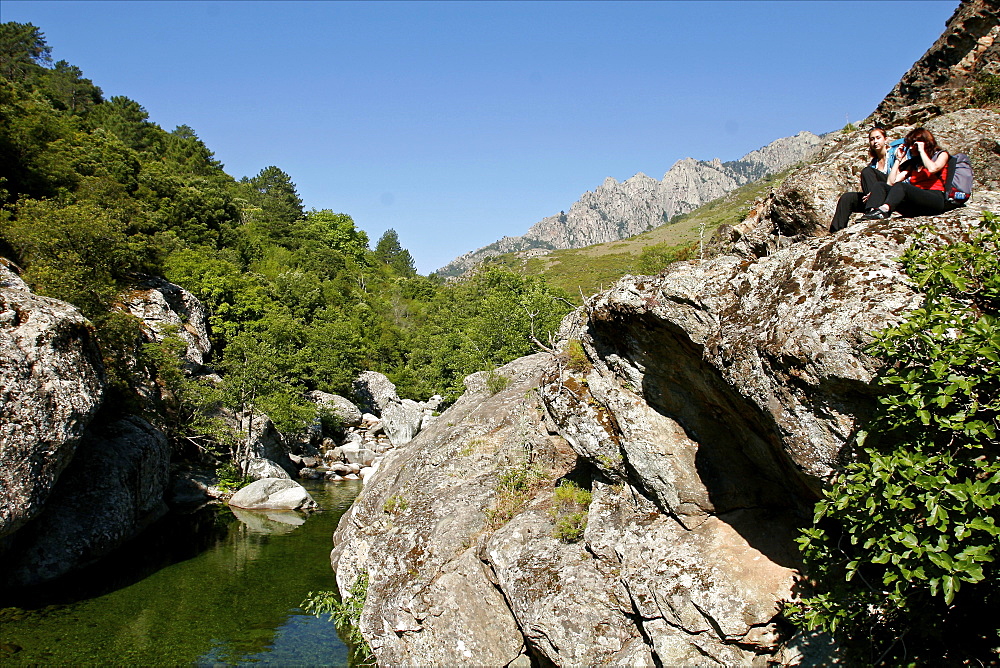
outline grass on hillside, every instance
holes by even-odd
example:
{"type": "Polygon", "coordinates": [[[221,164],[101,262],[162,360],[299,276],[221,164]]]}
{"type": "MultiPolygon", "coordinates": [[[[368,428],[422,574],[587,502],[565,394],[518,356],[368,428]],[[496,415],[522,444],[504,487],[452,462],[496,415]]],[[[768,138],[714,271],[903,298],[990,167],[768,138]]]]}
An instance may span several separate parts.
{"type": "Polygon", "coordinates": [[[544,256],[525,259],[513,253],[492,257],[489,262],[499,263],[529,275],[544,275],[550,284],[565,289],[578,303],[582,294],[588,296],[610,286],[625,274],[657,274],[673,261],[697,257],[699,248],[699,229],[704,225],[704,241],[708,242],[716,228],[723,224],[734,224],[742,221],[753,202],[761,197],[771,188],[779,185],[792,169],[743,186],[690,212],[673,217],[669,222],[634,237],[578,249],[564,249],[552,251],[544,256]]]}

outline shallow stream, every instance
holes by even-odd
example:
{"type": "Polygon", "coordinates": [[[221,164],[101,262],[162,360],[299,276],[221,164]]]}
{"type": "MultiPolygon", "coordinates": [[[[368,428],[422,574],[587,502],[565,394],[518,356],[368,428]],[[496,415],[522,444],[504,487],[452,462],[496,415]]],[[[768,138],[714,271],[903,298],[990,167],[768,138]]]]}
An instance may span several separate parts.
{"type": "Polygon", "coordinates": [[[0,665],[338,665],[348,664],[348,650],[329,621],[305,613],[299,606],[310,591],[336,589],[329,559],[331,536],[339,520],[359,491],[361,482],[302,481],[323,510],[304,518],[293,513],[262,514],[237,511],[239,518],[225,506],[208,506],[189,514],[171,514],[103,563],[74,575],[58,585],[0,602],[0,665]]]}

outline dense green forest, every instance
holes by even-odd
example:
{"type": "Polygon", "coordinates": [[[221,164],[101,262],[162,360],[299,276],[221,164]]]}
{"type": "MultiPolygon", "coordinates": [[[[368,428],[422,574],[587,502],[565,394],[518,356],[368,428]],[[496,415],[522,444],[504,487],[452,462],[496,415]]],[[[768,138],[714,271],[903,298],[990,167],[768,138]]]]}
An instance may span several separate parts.
{"type": "Polygon", "coordinates": [[[464,375],[500,365],[532,351],[531,332],[544,339],[570,308],[563,294],[537,278],[527,278],[497,266],[450,285],[434,276],[417,275],[412,258],[391,228],[373,246],[349,215],[328,210],[305,210],[290,176],[275,166],[266,166],[253,176],[234,179],[190,127],[162,130],[139,103],[123,96],[108,97],[76,67],[64,61],[53,62],[42,32],[31,24],[3,23],[0,32],[0,254],[14,262],[35,292],[74,303],[93,323],[107,367],[110,388],[105,410],[150,412],[137,393],[137,385],[152,375],[171,391],[172,403],[155,407],[153,418],[182,430],[196,423],[205,392],[178,374],[169,339],[159,346],[141,345],[140,323],[120,308],[121,295],[145,275],[159,275],[193,292],[209,308],[214,368],[223,371],[230,403],[238,407],[250,400],[288,430],[312,417],[303,392],[314,389],[349,395],[351,380],[362,370],[382,371],[396,384],[400,395],[420,399],[439,393],[451,400],[461,393],[464,375]]]}

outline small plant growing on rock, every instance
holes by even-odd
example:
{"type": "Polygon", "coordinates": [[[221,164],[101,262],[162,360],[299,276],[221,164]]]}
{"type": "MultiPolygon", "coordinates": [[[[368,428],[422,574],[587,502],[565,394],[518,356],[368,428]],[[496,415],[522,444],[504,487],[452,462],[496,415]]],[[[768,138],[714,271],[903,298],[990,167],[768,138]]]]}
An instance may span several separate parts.
{"type": "Polygon", "coordinates": [[[574,372],[583,374],[587,373],[591,370],[593,365],[588,358],[579,339],[572,339],[568,341],[566,348],[566,365],[569,370],[574,372]]]}
{"type": "Polygon", "coordinates": [[[493,368],[487,372],[485,377],[487,389],[490,395],[494,395],[506,389],[510,383],[510,378],[502,374],[493,368]]]}
{"type": "Polygon", "coordinates": [[[554,537],[565,543],[575,543],[582,540],[587,524],[588,509],[592,499],[592,493],[580,487],[571,480],[562,480],[555,490],[552,515],[556,522],[553,532],[554,537]]]}
{"type": "Polygon", "coordinates": [[[338,413],[333,407],[328,406],[324,406],[317,409],[317,417],[319,421],[324,435],[338,435],[343,433],[344,429],[343,421],[338,413]]]}
{"type": "Polygon", "coordinates": [[[225,493],[234,492],[253,481],[250,478],[241,474],[238,467],[231,462],[225,462],[216,469],[218,480],[217,487],[225,493]]]}
{"type": "Polygon", "coordinates": [[[387,514],[395,514],[403,511],[408,508],[408,502],[401,494],[394,494],[386,499],[383,505],[383,511],[387,514]]]}
{"type": "Polygon", "coordinates": [[[979,78],[974,86],[970,100],[972,104],[981,107],[991,107],[1000,105],[1000,75],[984,75],[979,78]]]}
{"type": "Polygon", "coordinates": [[[506,470],[500,474],[495,488],[496,492],[495,504],[493,509],[487,511],[487,524],[490,529],[495,530],[510,520],[524,505],[531,497],[535,486],[543,476],[526,460],[521,463],[506,470]]]}
{"type": "Polygon", "coordinates": [[[303,610],[318,617],[327,614],[329,621],[334,622],[339,634],[350,647],[351,652],[350,665],[361,666],[372,666],[376,664],[370,647],[360,631],[359,625],[361,616],[367,596],[369,577],[367,570],[362,570],[350,588],[346,596],[342,598],[332,591],[309,592],[306,599],[300,604],[303,610]]]}

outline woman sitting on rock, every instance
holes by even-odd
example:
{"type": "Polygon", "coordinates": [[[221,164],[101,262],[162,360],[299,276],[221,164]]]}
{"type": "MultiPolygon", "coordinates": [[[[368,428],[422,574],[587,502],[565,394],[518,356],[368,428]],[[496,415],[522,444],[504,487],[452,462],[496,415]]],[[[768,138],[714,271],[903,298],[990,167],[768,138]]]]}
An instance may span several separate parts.
{"type": "Polygon", "coordinates": [[[896,152],[897,162],[890,171],[887,182],[891,186],[883,204],[863,216],[860,220],[878,220],[888,218],[894,210],[907,217],[942,214],[946,208],[945,187],[949,154],[939,149],[933,136],[926,128],[917,128],[907,134],[903,144],[896,152]],[[903,161],[907,148],[912,158],[903,161]]]}
{"type": "Polygon", "coordinates": [[[894,166],[897,153],[893,149],[898,145],[902,145],[904,140],[896,140],[891,146],[884,128],[878,124],[868,132],[868,141],[870,164],[862,170],[860,178],[862,192],[848,192],[841,195],[830,228],[831,234],[846,227],[852,213],[869,212],[883,204],[889,189],[887,182],[888,175],[894,166]]]}

